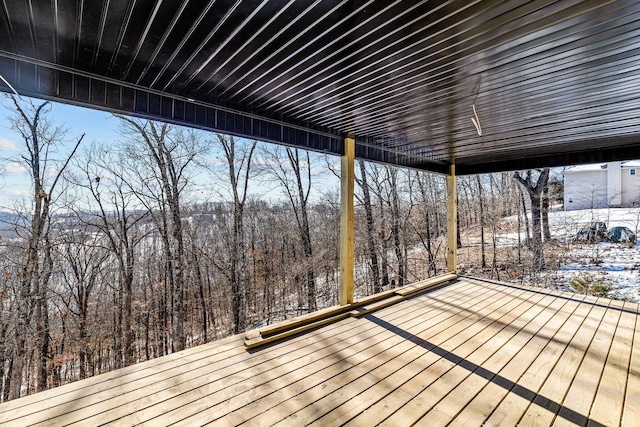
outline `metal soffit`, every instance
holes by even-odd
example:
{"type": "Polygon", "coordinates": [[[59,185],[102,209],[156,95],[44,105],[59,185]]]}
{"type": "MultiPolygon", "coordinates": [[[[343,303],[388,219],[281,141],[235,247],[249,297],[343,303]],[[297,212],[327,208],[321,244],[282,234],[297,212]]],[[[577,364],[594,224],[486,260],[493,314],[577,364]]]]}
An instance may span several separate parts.
{"type": "MultiPolygon", "coordinates": [[[[535,1],[513,0],[419,1],[171,0],[0,0],[0,75],[21,94],[161,120],[341,155],[344,136],[355,136],[357,158],[445,173],[452,162],[460,174],[640,158],[640,6],[638,1],[535,1]]],[[[11,90],[2,80],[0,90],[11,90]]]]}

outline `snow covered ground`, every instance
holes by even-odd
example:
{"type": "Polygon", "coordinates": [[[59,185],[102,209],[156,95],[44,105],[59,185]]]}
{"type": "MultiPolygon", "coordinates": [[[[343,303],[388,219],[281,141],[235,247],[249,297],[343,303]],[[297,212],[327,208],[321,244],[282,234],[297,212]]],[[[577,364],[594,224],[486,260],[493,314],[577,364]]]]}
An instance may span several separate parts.
{"type": "MultiPolygon", "coordinates": [[[[640,208],[609,208],[572,211],[552,211],[549,218],[551,233],[555,243],[546,247],[547,254],[552,254],[557,257],[560,266],[558,270],[545,272],[542,281],[566,290],[572,278],[581,273],[587,272],[596,279],[604,279],[606,283],[611,284],[617,295],[635,301],[640,301],[640,245],[603,242],[590,244],[573,241],[579,229],[597,221],[606,223],[608,229],[615,226],[626,226],[638,236],[640,229],[640,208]]],[[[497,245],[509,246],[518,244],[518,233],[512,231],[516,229],[517,217],[505,218],[508,231],[496,233],[497,245]]],[[[472,244],[480,241],[476,235],[470,238],[472,244]]],[[[523,242],[525,237],[523,233],[520,237],[523,242]]],[[[491,234],[487,234],[488,240],[491,234]]]]}

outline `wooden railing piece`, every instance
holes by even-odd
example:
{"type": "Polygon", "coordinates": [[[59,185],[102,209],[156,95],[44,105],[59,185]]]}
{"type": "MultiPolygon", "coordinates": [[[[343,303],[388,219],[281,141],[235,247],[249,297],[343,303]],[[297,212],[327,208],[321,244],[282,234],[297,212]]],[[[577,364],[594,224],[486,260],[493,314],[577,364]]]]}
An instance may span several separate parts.
{"type": "Polygon", "coordinates": [[[350,317],[360,317],[437,287],[442,286],[457,278],[456,273],[447,273],[401,287],[388,290],[359,299],[350,304],[334,306],[303,315],[261,328],[247,332],[245,336],[245,345],[247,349],[253,349],[271,343],[350,317]]]}

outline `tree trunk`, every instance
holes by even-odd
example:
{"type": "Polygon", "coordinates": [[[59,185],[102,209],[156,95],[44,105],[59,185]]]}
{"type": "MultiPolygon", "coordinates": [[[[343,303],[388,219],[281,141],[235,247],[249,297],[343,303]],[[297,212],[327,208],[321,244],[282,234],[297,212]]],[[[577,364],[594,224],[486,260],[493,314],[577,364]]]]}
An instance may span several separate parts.
{"type": "Polygon", "coordinates": [[[403,254],[400,236],[400,210],[397,183],[397,170],[386,167],[390,178],[391,204],[392,226],[391,230],[393,239],[395,253],[398,264],[398,281],[397,286],[400,287],[404,286],[406,281],[406,261],[403,254]]]}
{"type": "Polygon", "coordinates": [[[51,258],[51,244],[49,240],[50,225],[49,220],[50,204],[58,182],[76,151],[84,136],[80,137],[63,165],[56,167],[57,171],[49,186],[45,188],[47,178],[44,173],[53,165],[48,163],[48,150],[55,150],[55,145],[63,131],[58,128],[53,128],[43,116],[48,102],[41,103],[37,108],[32,105],[32,111],[26,112],[14,97],[10,96],[15,107],[16,115],[11,120],[12,128],[22,136],[26,153],[23,158],[28,164],[33,192],[30,226],[27,235],[25,259],[22,269],[17,304],[18,310],[15,328],[15,345],[9,397],[13,399],[21,396],[23,374],[30,378],[29,369],[25,370],[27,355],[27,335],[34,310],[36,318],[35,352],[37,375],[37,390],[43,390],[46,386],[47,375],[46,366],[49,349],[48,284],[53,268],[53,262],[51,258]]]}
{"type": "Polygon", "coordinates": [[[549,223],[549,210],[550,206],[549,201],[549,188],[548,184],[549,178],[549,173],[546,173],[542,182],[541,210],[542,220],[542,230],[545,243],[551,239],[551,235],[549,223]]]}
{"type": "Polygon", "coordinates": [[[481,182],[480,175],[476,175],[478,194],[479,214],[479,218],[481,241],[481,267],[486,269],[485,239],[485,225],[484,206],[483,187],[481,182]]]}
{"type": "Polygon", "coordinates": [[[542,170],[535,184],[532,179],[532,171],[528,170],[526,174],[526,179],[521,177],[518,172],[515,172],[514,177],[527,191],[530,197],[531,202],[532,222],[532,247],[534,254],[534,271],[540,271],[544,266],[544,256],[542,246],[541,215],[541,198],[543,187],[543,182],[548,179],[549,169],[547,168],[542,170]]]}
{"type": "Polygon", "coordinates": [[[530,227],[529,222],[524,195],[520,187],[518,187],[518,192],[519,192],[522,209],[522,213],[525,225],[525,239],[527,246],[529,246],[531,241],[530,227]]]}
{"type": "Polygon", "coordinates": [[[378,261],[375,245],[374,230],[374,223],[373,212],[371,203],[370,190],[367,179],[367,173],[364,161],[360,160],[359,163],[361,175],[361,184],[363,192],[363,202],[365,211],[367,238],[367,248],[372,275],[373,287],[373,292],[378,293],[382,291],[378,261]]]}

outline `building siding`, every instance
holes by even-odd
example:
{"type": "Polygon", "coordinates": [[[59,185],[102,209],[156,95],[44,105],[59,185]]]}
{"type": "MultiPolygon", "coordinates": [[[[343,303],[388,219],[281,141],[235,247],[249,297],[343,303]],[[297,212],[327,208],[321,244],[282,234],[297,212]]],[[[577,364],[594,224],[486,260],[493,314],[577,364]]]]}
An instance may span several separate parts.
{"type": "Polygon", "coordinates": [[[625,206],[640,206],[640,168],[623,168],[621,176],[622,178],[622,204],[625,206]],[[631,170],[635,171],[635,175],[631,175],[631,170]]]}
{"type": "Polygon", "coordinates": [[[566,172],[564,176],[564,204],[565,210],[574,210],[607,207],[607,173],[605,169],[601,170],[566,172]]]}

